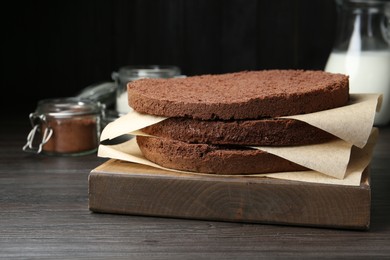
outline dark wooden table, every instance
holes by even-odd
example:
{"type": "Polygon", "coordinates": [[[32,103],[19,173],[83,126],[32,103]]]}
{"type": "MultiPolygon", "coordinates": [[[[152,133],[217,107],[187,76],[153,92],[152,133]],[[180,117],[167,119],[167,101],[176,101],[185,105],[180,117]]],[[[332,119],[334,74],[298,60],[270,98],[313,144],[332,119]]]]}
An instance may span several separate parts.
{"type": "Polygon", "coordinates": [[[91,213],[88,208],[88,189],[87,178],[90,171],[105,161],[94,154],[81,157],[51,157],[26,153],[22,151],[30,126],[27,117],[16,120],[2,120],[0,134],[0,259],[25,259],[29,258],[48,259],[62,258],[71,259],[79,258],[92,259],[100,258],[105,259],[125,258],[144,259],[255,259],[263,257],[272,258],[323,258],[360,257],[365,259],[382,258],[390,258],[390,126],[380,128],[380,138],[375,150],[372,166],[372,202],[371,227],[369,231],[358,231],[286,226],[219,222],[121,215],[91,213]]]}

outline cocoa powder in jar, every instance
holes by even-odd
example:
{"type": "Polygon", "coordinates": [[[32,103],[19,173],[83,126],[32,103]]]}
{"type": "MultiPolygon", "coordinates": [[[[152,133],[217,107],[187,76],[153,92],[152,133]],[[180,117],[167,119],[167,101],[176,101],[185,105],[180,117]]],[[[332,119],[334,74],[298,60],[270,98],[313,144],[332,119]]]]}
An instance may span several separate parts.
{"type": "Polygon", "coordinates": [[[30,118],[33,128],[28,136],[28,142],[22,149],[27,151],[52,155],[82,155],[95,152],[99,144],[102,117],[103,117],[104,106],[97,102],[88,99],[72,98],[61,98],[59,99],[48,99],[40,101],[35,112],[30,114],[30,118]]]}
{"type": "Polygon", "coordinates": [[[99,119],[94,116],[77,116],[79,117],[52,119],[48,120],[47,126],[42,126],[42,133],[46,127],[50,127],[53,130],[53,134],[47,143],[43,145],[43,151],[47,153],[78,153],[97,150],[98,144],[98,131],[99,119]]]}

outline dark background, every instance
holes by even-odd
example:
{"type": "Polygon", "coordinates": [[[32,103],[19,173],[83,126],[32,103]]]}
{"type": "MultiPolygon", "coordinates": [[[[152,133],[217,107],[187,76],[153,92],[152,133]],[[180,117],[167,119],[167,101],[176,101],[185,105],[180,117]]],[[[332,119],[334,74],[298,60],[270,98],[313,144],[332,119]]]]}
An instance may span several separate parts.
{"type": "Polygon", "coordinates": [[[69,1],[60,0],[56,1],[13,1],[1,6],[1,61],[2,65],[1,86],[2,95],[1,109],[7,115],[20,115],[28,118],[28,114],[34,110],[39,99],[72,96],[88,85],[104,81],[111,81],[111,73],[123,66],[152,64],[180,66],[184,75],[210,74],[223,73],[244,70],[267,69],[323,69],[333,44],[337,15],[334,0],[156,0],[91,0],[69,1]]]}

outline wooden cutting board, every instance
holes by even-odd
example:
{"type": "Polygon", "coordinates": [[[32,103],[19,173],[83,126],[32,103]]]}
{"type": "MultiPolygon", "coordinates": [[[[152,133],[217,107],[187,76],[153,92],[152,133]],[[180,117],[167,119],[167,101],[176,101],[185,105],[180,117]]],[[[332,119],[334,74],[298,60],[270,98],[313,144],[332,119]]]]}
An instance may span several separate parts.
{"type": "Polygon", "coordinates": [[[371,194],[369,171],[364,172],[360,186],[350,186],[319,184],[280,180],[270,178],[227,176],[175,173],[133,163],[110,159],[89,173],[89,209],[94,212],[197,219],[220,221],[242,222],[293,225],[365,230],[369,228],[370,220],[371,194]]]}

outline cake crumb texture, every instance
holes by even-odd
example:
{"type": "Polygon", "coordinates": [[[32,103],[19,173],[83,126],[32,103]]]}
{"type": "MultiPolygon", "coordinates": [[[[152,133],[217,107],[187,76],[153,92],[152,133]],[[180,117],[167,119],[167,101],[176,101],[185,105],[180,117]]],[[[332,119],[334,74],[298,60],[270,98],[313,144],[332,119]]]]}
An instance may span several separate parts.
{"type": "Polygon", "coordinates": [[[246,71],[215,75],[205,75],[182,78],[158,79],[141,79],[128,83],[128,97],[129,105],[138,112],[167,117],[185,117],[205,120],[216,119],[226,120],[249,119],[254,119],[310,113],[342,106],[348,103],[349,97],[349,87],[348,76],[320,71],[298,70],[265,70],[261,71],[246,71]]]}

